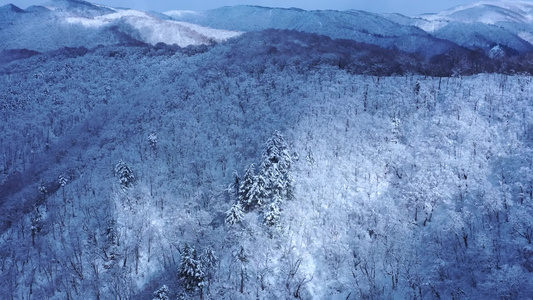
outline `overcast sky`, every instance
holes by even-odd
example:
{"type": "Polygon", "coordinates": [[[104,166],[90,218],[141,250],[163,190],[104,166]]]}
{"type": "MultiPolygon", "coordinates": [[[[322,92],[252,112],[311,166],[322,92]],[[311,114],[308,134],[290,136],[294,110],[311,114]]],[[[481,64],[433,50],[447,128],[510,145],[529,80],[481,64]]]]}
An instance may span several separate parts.
{"type": "MultiPolygon", "coordinates": [[[[444,1],[440,0],[95,0],[89,2],[102,4],[114,7],[125,7],[142,10],[150,10],[162,12],[170,10],[205,10],[230,5],[246,4],[273,7],[296,7],[308,10],[319,9],[328,9],[341,10],[354,9],[363,10],[380,13],[388,13],[395,12],[407,15],[413,15],[425,13],[436,12],[456,6],[466,4],[475,0],[448,0],[444,1]]],[[[11,3],[24,9],[32,5],[47,3],[50,0],[0,0],[0,6],[11,3]]]]}

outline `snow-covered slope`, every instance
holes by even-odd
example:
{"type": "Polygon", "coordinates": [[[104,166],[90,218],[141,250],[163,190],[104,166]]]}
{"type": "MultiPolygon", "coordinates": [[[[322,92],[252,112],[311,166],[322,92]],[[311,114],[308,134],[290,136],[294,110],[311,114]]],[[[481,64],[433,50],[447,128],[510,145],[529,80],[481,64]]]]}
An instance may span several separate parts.
{"type": "Polygon", "coordinates": [[[533,51],[533,46],[528,42],[517,35],[505,29],[498,26],[488,24],[476,23],[467,23],[451,22],[446,25],[434,31],[433,35],[439,38],[453,41],[458,44],[470,48],[490,49],[497,45],[503,45],[521,53],[533,51]]]}
{"type": "Polygon", "coordinates": [[[309,11],[293,8],[287,9],[252,6],[240,6],[224,7],[203,12],[171,11],[164,13],[174,19],[222,29],[242,31],[257,31],[269,28],[297,30],[325,35],[335,38],[350,39],[387,48],[393,48],[413,53],[420,53],[427,57],[451,51],[455,44],[472,49],[483,49],[487,53],[494,47],[498,45],[507,49],[509,53],[525,53],[533,50],[533,22],[533,4],[525,1],[509,1],[489,2],[485,1],[458,7],[438,13],[411,17],[395,14],[377,14],[355,10],[345,11],[309,11]]]}
{"type": "Polygon", "coordinates": [[[157,43],[175,44],[182,47],[190,45],[210,44],[214,42],[221,42],[245,32],[269,29],[286,29],[314,33],[340,39],[349,39],[390,49],[397,49],[430,57],[454,51],[460,46],[475,50],[482,49],[487,53],[495,46],[503,47],[508,54],[529,52],[533,50],[533,5],[525,1],[478,2],[470,5],[458,7],[438,13],[411,17],[395,14],[383,15],[356,10],[344,11],[309,11],[293,8],[287,9],[252,6],[234,6],[199,12],[174,10],[163,13],[153,13],[134,10],[113,8],[77,0],[57,0],[46,6],[36,6],[23,10],[11,4],[0,8],[0,37],[4,42],[0,45],[0,49],[27,49],[41,51],[47,51],[63,47],[93,47],[99,45],[157,43]]]}
{"type": "Polygon", "coordinates": [[[170,44],[176,44],[182,47],[190,45],[208,44],[214,41],[219,42],[241,34],[238,32],[214,29],[184,22],[160,19],[151,14],[142,11],[117,9],[115,12],[92,18],[86,18],[82,16],[69,16],[65,17],[65,22],[72,24],[76,24],[81,25],[87,28],[99,28],[115,26],[119,25],[123,31],[127,32],[141,41],[151,44],[163,43],[170,44]]]}
{"type": "Polygon", "coordinates": [[[102,5],[90,3],[82,0],[53,0],[44,6],[54,11],[62,12],[87,18],[91,18],[115,12],[115,9],[102,5]]]}
{"type": "Polygon", "coordinates": [[[389,15],[389,18],[403,24],[416,26],[432,34],[436,37],[452,41],[460,45],[471,48],[478,48],[489,50],[496,45],[500,45],[521,53],[533,51],[533,3],[528,1],[482,1],[457,7],[434,14],[426,14],[411,18],[401,18],[396,15],[389,15]]]}
{"type": "Polygon", "coordinates": [[[533,251],[531,244],[533,217],[533,136],[532,81],[530,76],[481,75],[454,79],[412,75],[387,77],[353,75],[328,62],[336,53],[313,53],[344,45],[323,36],[290,32],[278,39],[272,32],[268,41],[262,32],[249,33],[197,55],[149,55],[143,47],[99,47],[77,57],[40,55],[0,66],[0,282],[0,296],[4,299],[158,299],[151,293],[167,284],[170,299],[236,299],[441,299],[451,295],[458,298],[491,299],[494,294],[525,300],[533,293],[533,251]],[[293,198],[279,200],[279,224],[265,225],[267,205],[248,210],[239,224],[224,224],[225,213],[240,199],[236,190],[248,165],[255,163],[258,172],[265,143],[278,130],[288,146],[294,190],[293,198]],[[211,248],[219,259],[215,266],[201,266],[205,288],[188,288],[177,272],[183,265],[185,243],[198,250],[198,256],[211,248]],[[125,164],[135,176],[127,187],[115,167],[125,164]]]}
{"type": "Polygon", "coordinates": [[[422,15],[421,18],[432,21],[435,20],[446,20],[469,23],[478,22],[488,24],[496,24],[502,22],[527,23],[533,23],[533,3],[530,1],[481,1],[467,5],[454,7],[436,14],[430,14],[422,15]]]}
{"type": "Polygon", "coordinates": [[[208,44],[223,41],[241,33],[224,30],[218,30],[188,23],[159,18],[156,14],[152,14],[135,10],[117,9],[92,4],[83,1],[67,0],[55,1],[50,5],[29,8],[25,11],[13,5],[8,5],[0,8],[1,22],[0,40],[4,41],[0,45],[0,49],[8,49],[25,48],[40,51],[47,51],[63,47],[93,47],[97,45],[107,45],[121,43],[140,43],[155,44],[159,43],[174,44],[183,47],[190,45],[208,44]]]}
{"type": "Polygon", "coordinates": [[[177,20],[195,23],[210,27],[241,31],[257,31],[271,28],[295,30],[326,35],[334,38],[349,39],[388,48],[395,48],[409,52],[430,55],[439,54],[449,50],[452,45],[445,41],[437,39],[420,29],[412,26],[404,26],[390,20],[378,14],[355,10],[345,11],[308,11],[294,8],[288,9],[253,6],[232,6],[201,12],[170,11],[165,13],[177,20]]]}

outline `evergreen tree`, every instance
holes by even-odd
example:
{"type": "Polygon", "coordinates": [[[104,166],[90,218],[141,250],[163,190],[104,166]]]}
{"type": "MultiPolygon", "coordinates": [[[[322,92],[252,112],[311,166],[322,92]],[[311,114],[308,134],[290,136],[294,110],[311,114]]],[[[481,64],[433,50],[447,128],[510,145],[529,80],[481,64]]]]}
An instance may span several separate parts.
{"type": "Polygon", "coordinates": [[[148,137],[149,144],[152,150],[155,151],[157,150],[157,143],[158,139],[157,138],[157,134],[155,133],[151,133],[148,137]]]}
{"type": "Polygon", "coordinates": [[[263,174],[259,174],[255,175],[254,166],[255,165],[251,164],[246,169],[244,177],[240,186],[239,185],[238,197],[239,202],[244,210],[248,211],[252,209],[257,206],[261,206],[266,198],[270,198],[270,191],[268,188],[268,183],[266,178],[263,174]]]}
{"type": "Polygon", "coordinates": [[[254,177],[254,183],[251,188],[249,192],[249,202],[251,203],[251,207],[257,206],[258,207],[262,206],[266,199],[270,198],[271,194],[271,190],[269,188],[269,184],[267,178],[263,174],[259,174],[254,177]]]}
{"type": "Polygon", "coordinates": [[[241,222],[244,217],[244,212],[242,206],[239,202],[236,203],[232,205],[232,206],[226,213],[225,223],[229,225],[233,225],[237,223],[241,222]]]}
{"type": "Polygon", "coordinates": [[[62,174],[58,176],[58,181],[61,187],[62,187],[66,186],[68,182],[68,178],[64,175],[62,174]]]}
{"type": "Polygon", "coordinates": [[[260,167],[260,175],[264,176],[266,184],[266,186],[270,196],[278,194],[287,197],[291,195],[292,193],[293,178],[290,169],[293,162],[288,150],[288,146],[280,132],[276,131],[273,136],[267,141],[265,149],[262,156],[262,161],[260,167]]]}
{"type": "Polygon", "coordinates": [[[205,250],[201,258],[202,264],[207,270],[212,269],[215,267],[218,261],[218,259],[212,249],[209,249],[205,250]]]}
{"type": "Polygon", "coordinates": [[[212,249],[206,249],[202,255],[201,259],[202,265],[204,268],[205,280],[205,284],[207,291],[208,294],[209,292],[210,286],[212,281],[214,277],[214,274],[215,268],[218,262],[218,259],[212,249]]]}
{"type": "Polygon", "coordinates": [[[115,167],[114,172],[115,170],[115,176],[119,177],[119,181],[123,188],[127,188],[131,186],[133,183],[135,179],[133,172],[129,166],[124,162],[121,159],[118,164],[115,167]]]}
{"type": "Polygon", "coordinates": [[[169,289],[167,285],[163,285],[163,286],[153,293],[154,297],[153,300],[169,300],[169,293],[170,293],[169,289]]]}
{"type": "Polygon", "coordinates": [[[280,223],[280,219],[281,213],[279,206],[279,201],[273,201],[273,202],[269,204],[267,211],[265,212],[264,219],[264,224],[270,227],[278,227],[280,223]]]}
{"type": "Polygon", "coordinates": [[[238,200],[242,207],[248,209],[252,206],[252,200],[254,196],[251,191],[256,183],[255,180],[255,175],[254,164],[249,164],[245,171],[245,174],[238,189],[238,200]]]}
{"type": "Polygon", "coordinates": [[[30,227],[32,238],[32,245],[35,246],[35,237],[37,233],[41,232],[42,228],[42,216],[38,209],[38,207],[36,207],[33,215],[30,220],[31,222],[31,227],[30,227]]]}
{"type": "Polygon", "coordinates": [[[182,281],[184,286],[187,291],[194,291],[198,289],[202,290],[204,283],[204,272],[202,262],[198,257],[195,249],[186,244],[181,252],[181,260],[178,275],[182,281]]]}

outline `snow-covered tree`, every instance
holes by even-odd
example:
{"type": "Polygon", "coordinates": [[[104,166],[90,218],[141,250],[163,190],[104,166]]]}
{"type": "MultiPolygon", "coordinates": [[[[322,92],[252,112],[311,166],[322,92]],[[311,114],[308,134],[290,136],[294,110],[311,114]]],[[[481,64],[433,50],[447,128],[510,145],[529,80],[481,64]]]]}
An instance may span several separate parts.
{"type": "Polygon", "coordinates": [[[201,257],[201,259],[202,265],[204,269],[205,279],[205,284],[206,288],[208,294],[209,293],[210,287],[215,275],[215,270],[218,263],[218,258],[215,254],[214,250],[210,249],[206,249],[203,253],[201,257]]]}
{"type": "Polygon", "coordinates": [[[66,185],[68,182],[68,178],[64,175],[62,174],[58,176],[58,181],[61,187],[67,186],[66,185]]]}
{"type": "Polygon", "coordinates": [[[242,206],[238,201],[237,203],[233,204],[229,210],[226,213],[225,223],[231,226],[237,223],[241,222],[244,217],[244,212],[242,206]]]}
{"type": "Polygon", "coordinates": [[[68,183],[68,179],[66,175],[61,174],[61,175],[58,176],[58,182],[62,189],[63,200],[66,201],[65,192],[65,187],[68,183]]]}
{"type": "Polygon", "coordinates": [[[250,198],[249,200],[252,206],[256,206],[258,207],[262,206],[267,199],[271,197],[271,191],[269,187],[268,179],[261,172],[254,177],[254,184],[250,190],[250,195],[249,193],[250,198]]]}
{"type": "Polygon", "coordinates": [[[119,178],[119,182],[123,188],[127,188],[131,186],[135,180],[135,177],[132,170],[131,169],[126,163],[121,160],[120,160],[118,164],[116,165],[114,169],[115,175],[119,178]]]}
{"type": "Polygon", "coordinates": [[[254,165],[250,164],[246,169],[244,177],[241,182],[238,189],[238,200],[243,210],[248,211],[256,207],[260,207],[264,202],[270,195],[270,191],[268,188],[268,182],[264,174],[255,174],[254,165]]]}
{"type": "Polygon", "coordinates": [[[262,155],[262,159],[260,167],[260,175],[264,176],[267,189],[270,195],[279,194],[279,195],[288,196],[292,194],[293,177],[290,171],[292,164],[292,159],[288,149],[288,146],[280,132],[276,131],[272,137],[267,142],[262,155]]]}
{"type": "Polygon", "coordinates": [[[47,189],[44,182],[40,181],[42,182],[40,183],[38,189],[40,193],[40,194],[45,195],[48,193],[47,189]]]}
{"type": "Polygon", "coordinates": [[[148,137],[148,141],[150,146],[153,151],[156,151],[157,147],[157,140],[158,142],[157,134],[155,133],[151,133],[148,137]]]}
{"type": "Polygon", "coordinates": [[[211,269],[215,267],[218,261],[218,259],[215,253],[212,249],[208,249],[203,252],[201,259],[203,266],[207,269],[211,269]]]}
{"type": "Polygon", "coordinates": [[[238,188],[238,200],[242,207],[248,209],[252,207],[253,202],[252,202],[254,198],[257,198],[252,192],[256,183],[254,164],[251,164],[246,167],[245,174],[238,188]]]}
{"type": "Polygon", "coordinates": [[[279,226],[281,214],[281,211],[279,207],[279,201],[273,201],[273,202],[269,204],[264,216],[264,224],[270,227],[275,227],[279,226]]]}
{"type": "Polygon", "coordinates": [[[203,288],[204,284],[204,275],[205,275],[201,259],[199,258],[195,249],[187,244],[186,244],[181,252],[181,260],[178,272],[178,275],[182,282],[185,289],[192,292],[203,288]]]}
{"type": "Polygon", "coordinates": [[[242,295],[244,293],[245,283],[249,276],[248,273],[248,264],[250,261],[250,255],[247,250],[246,251],[242,245],[240,251],[236,253],[235,257],[240,263],[240,278],[239,291],[242,295]]]}
{"type": "Polygon", "coordinates": [[[155,300],[168,300],[170,299],[169,294],[170,293],[169,289],[167,285],[164,285],[161,287],[153,293],[154,298],[152,299],[155,300]]]}
{"type": "MultiPolygon", "coordinates": [[[[248,165],[245,171],[245,174],[239,186],[238,193],[238,202],[245,211],[249,211],[255,207],[260,207],[266,202],[271,202],[275,197],[277,202],[281,202],[281,198],[291,198],[292,194],[293,178],[290,170],[292,163],[292,159],[289,153],[287,145],[280,132],[276,131],[273,136],[267,142],[262,157],[259,173],[255,174],[254,164],[248,165]]],[[[238,207],[234,205],[227,213],[228,218],[227,221],[233,222],[237,219],[233,216],[238,216],[235,211],[238,207]]]]}
{"type": "Polygon", "coordinates": [[[32,245],[35,245],[35,237],[37,233],[41,232],[42,228],[42,216],[38,209],[36,208],[33,215],[30,220],[31,224],[30,231],[31,229],[32,241],[32,245]]]}

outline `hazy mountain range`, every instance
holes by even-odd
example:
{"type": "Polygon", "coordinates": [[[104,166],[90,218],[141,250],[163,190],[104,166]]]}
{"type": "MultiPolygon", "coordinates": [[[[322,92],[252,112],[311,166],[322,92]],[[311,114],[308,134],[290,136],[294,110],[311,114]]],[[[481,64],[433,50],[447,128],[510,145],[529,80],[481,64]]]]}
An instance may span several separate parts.
{"type": "Polygon", "coordinates": [[[441,54],[457,46],[481,50],[487,53],[496,46],[501,46],[509,54],[533,51],[533,4],[525,1],[483,1],[434,14],[407,16],[396,14],[379,14],[353,10],[347,11],[311,11],[251,6],[234,6],[199,12],[183,11],[171,11],[163,13],[147,12],[107,7],[82,1],[67,1],[59,0],[45,6],[33,6],[24,10],[10,4],[0,8],[2,49],[15,49],[24,48],[37,51],[49,51],[61,46],[72,47],[142,42],[154,45],[159,42],[181,46],[205,44],[223,41],[240,33],[268,29],[286,29],[319,34],[338,39],[349,39],[382,47],[398,49],[412,53],[419,53],[429,57],[437,54],[441,54]]]}

